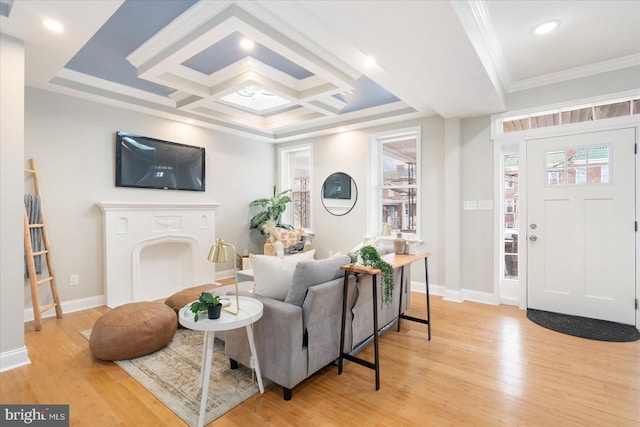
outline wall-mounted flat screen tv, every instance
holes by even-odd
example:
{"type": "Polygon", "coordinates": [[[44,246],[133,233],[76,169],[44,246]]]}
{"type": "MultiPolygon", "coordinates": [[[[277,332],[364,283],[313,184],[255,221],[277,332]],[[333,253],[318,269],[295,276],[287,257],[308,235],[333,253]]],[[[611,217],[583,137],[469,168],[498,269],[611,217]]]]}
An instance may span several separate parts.
{"type": "Polygon", "coordinates": [[[116,132],[116,186],[142,188],[176,190],[205,191],[205,149],[201,147],[190,146],[122,132],[116,132]]]}

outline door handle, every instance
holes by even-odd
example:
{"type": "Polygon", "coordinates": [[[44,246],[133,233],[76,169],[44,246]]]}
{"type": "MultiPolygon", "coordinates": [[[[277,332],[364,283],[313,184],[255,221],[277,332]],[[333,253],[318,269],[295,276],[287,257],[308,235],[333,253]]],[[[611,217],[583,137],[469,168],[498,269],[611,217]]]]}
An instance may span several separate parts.
{"type": "Polygon", "coordinates": [[[531,235],[529,238],[530,241],[535,242],[537,240],[537,236],[535,235],[531,235]]]}

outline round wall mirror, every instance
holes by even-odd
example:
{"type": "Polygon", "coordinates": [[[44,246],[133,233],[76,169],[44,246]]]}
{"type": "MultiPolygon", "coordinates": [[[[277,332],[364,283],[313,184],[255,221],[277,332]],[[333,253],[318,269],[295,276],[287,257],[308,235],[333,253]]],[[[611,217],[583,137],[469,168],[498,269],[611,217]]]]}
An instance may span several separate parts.
{"type": "Polygon", "coordinates": [[[336,172],[327,177],[322,186],[322,203],[326,210],[333,215],[340,216],[345,215],[351,211],[356,204],[358,193],[356,183],[348,174],[341,172],[336,172]]]}

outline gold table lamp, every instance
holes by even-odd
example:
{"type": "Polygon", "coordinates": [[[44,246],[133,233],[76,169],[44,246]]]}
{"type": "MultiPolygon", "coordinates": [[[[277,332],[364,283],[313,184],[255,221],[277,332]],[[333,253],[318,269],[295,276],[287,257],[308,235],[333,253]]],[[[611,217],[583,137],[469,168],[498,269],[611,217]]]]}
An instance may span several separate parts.
{"type": "Polygon", "coordinates": [[[239,312],[238,282],[237,275],[237,268],[235,260],[237,255],[236,249],[234,245],[226,242],[222,239],[218,238],[215,244],[213,244],[210,250],[209,254],[207,258],[210,262],[217,263],[222,263],[228,261],[227,251],[227,247],[231,247],[233,250],[233,254],[234,278],[236,301],[236,308],[235,312],[226,308],[222,309],[236,316],[239,312]]]}

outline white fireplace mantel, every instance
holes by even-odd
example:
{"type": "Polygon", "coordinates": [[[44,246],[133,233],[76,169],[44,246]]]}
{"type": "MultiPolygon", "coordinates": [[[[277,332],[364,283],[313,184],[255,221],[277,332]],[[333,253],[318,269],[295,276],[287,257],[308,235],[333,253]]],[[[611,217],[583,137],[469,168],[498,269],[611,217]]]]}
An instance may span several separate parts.
{"type": "Polygon", "coordinates": [[[115,307],[129,302],[160,299],[187,287],[207,283],[212,283],[215,276],[215,265],[206,259],[210,247],[215,240],[215,210],[221,205],[217,203],[120,202],[98,202],[98,207],[103,211],[104,239],[104,287],[108,307],[115,307]]]}
{"type": "Polygon", "coordinates": [[[118,211],[161,211],[165,210],[188,211],[203,211],[208,210],[212,211],[219,207],[220,203],[178,203],[156,202],[100,202],[96,204],[103,212],[118,211]]]}

